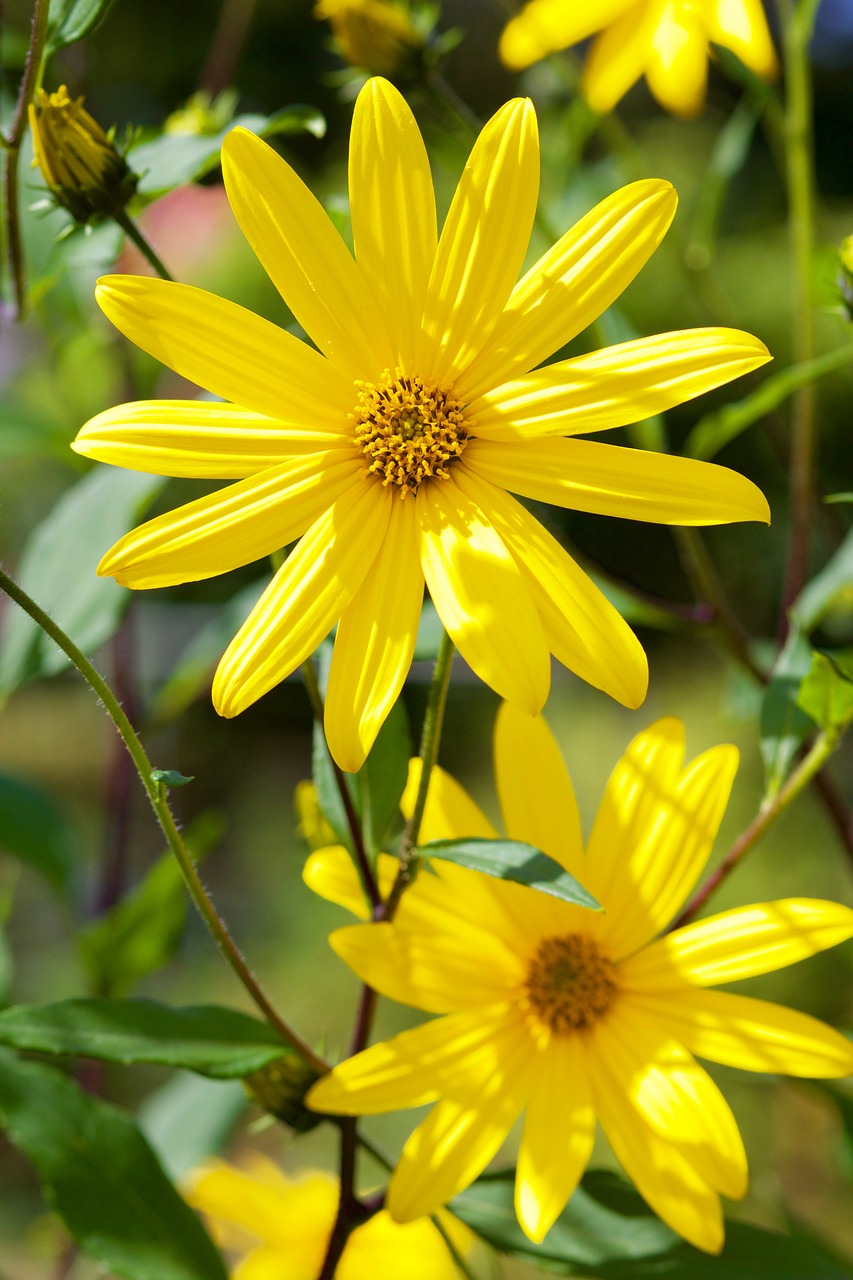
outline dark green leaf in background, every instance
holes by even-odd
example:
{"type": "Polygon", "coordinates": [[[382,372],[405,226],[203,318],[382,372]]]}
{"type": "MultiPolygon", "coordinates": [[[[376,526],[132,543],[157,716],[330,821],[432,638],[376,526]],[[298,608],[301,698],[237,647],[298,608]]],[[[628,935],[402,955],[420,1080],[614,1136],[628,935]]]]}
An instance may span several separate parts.
{"type": "Polygon", "coordinates": [[[46,43],[46,57],[88,35],[105,17],[114,0],[54,0],[46,43]]]}
{"type": "Polygon", "coordinates": [[[470,838],[465,840],[437,840],[422,846],[420,851],[424,857],[440,859],[487,874],[495,878],[527,886],[573,904],[600,911],[600,904],[556,861],[530,845],[518,841],[470,838]]]}
{"type": "Polygon", "coordinates": [[[798,706],[817,724],[824,730],[843,729],[853,717],[853,649],[829,654],[817,651],[813,652],[811,669],[801,683],[797,699],[798,706]]]}
{"type": "Polygon", "coordinates": [[[76,847],[69,818],[52,797],[42,789],[26,781],[6,775],[0,775],[0,853],[5,853],[34,868],[59,890],[67,894],[76,856],[76,847]]]}
{"type": "Polygon", "coordinates": [[[768,797],[774,795],[782,785],[800,748],[815,727],[814,722],[797,703],[801,683],[811,667],[812,651],[806,639],[797,629],[793,628],[773,670],[763,698],[760,718],[761,750],[765,768],[765,786],[768,797]]]}
{"type": "Polygon", "coordinates": [[[134,1280],[226,1280],[226,1267],[196,1215],[180,1197],[131,1117],[111,1105],[88,1094],[58,1070],[36,1063],[20,1061],[3,1052],[0,1056],[0,1119],[11,1141],[35,1166],[46,1196],[83,1251],[117,1275],[134,1280]]]}
{"type": "Polygon", "coordinates": [[[848,614],[853,615],[853,531],[851,531],[825,566],[806,586],[794,604],[791,611],[792,622],[803,632],[809,633],[816,628],[837,603],[846,601],[848,614]]]}
{"type": "Polygon", "coordinates": [[[381,851],[387,851],[393,828],[400,823],[400,803],[408,778],[408,770],[412,747],[407,715],[402,700],[398,699],[382,726],[364,765],[357,775],[360,814],[368,853],[374,857],[381,851]]]}

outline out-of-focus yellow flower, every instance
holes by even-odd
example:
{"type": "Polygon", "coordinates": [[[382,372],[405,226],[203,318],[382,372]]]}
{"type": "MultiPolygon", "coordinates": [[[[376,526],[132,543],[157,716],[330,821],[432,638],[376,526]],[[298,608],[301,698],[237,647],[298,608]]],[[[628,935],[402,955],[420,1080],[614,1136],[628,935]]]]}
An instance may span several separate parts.
{"type": "MultiPolygon", "coordinates": [[[[734,746],[717,746],[684,766],[684,726],[674,718],[660,720],[635,738],[613,772],[585,849],[569,774],[546,724],[504,703],[495,731],[496,782],[508,835],[545,851],[588,888],[605,909],[599,913],[435,859],[404,897],[393,923],[367,924],[336,931],[331,946],[369,986],[398,1001],[442,1016],[347,1060],[318,1082],[305,1098],[310,1107],[337,1114],[368,1114],[438,1102],[406,1144],[385,1201],[392,1216],[402,1222],[428,1214],[466,1187],[492,1159],[522,1110],[526,1111],[516,1178],[516,1210],[525,1233],[541,1242],[576,1186],[592,1150],[596,1116],[627,1174],[662,1220],[699,1248],[716,1253],[724,1243],[720,1194],[739,1199],[746,1191],[747,1163],[737,1125],[720,1091],[692,1055],[748,1070],[811,1077],[841,1077],[853,1070],[853,1044],[818,1020],[765,1001],[707,989],[787,966],[853,935],[853,910],[832,902],[793,898],[730,910],[661,935],[689,894],[707,861],[738,763],[734,746]]],[[[497,837],[483,813],[451,778],[437,770],[431,778],[421,838],[497,837]]],[[[311,855],[305,877],[314,890],[363,914],[364,895],[347,853],[340,847],[311,855]]],[[[421,767],[414,761],[404,807],[411,811],[421,767]]],[[[387,885],[395,860],[381,862],[380,877],[387,885]]]]}
{"type": "Polygon", "coordinates": [[[179,108],[169,115],[165,122],[164,132],[169,134],[210,135],[220,132],[232,119],[240,96],[236,89],[229,87],[213,98],[208,90],[197,91],[179,108]]]}
{"type": "Polygon", "coordinates": [[[341,56],[351,66],[374,74],[387,76],[393,80],[410,75],[414,69],[425,42],[413,23],[408,10],[390,0],[320,0],[314,10],[315,17],[329,22],[341,56]]]}
{"type": "MultiPolygon", "coordinates": [[[[243,1171],[222,1162],[208,1164],[191,1175],[185,1195],[189,1202],[206,1216],[219,1245],[240,1257],[232,1273],[233,1280],[313,1280],[319,1274],[336,1214],[338,1195],[338,1180],[323,1172],[306,1172],[291,1178],[269,1161],[256,1155],[243,1171]]],[[[335,1274],[335,1280],[458,1280],[458,1271],[445,1241],[428,1218],[405,1225],[396,1224],[384,1210],[351,1232],[335,1274]]],[[[450,1213],[441,1213],[441,1224],[461,1256],[469,1260],[486,1251],[473,1234],[450,1213]]]]}
{"type": "Polygon", "coordinates": [[[753,370],[770,358],[763,342],[735,329],[703,328],[645,338],[536,369],[615,300],[658,246],[675,211],[676,193],[664,180],[637,181],[602,201],[516,281],[526,255],[538,198],[539,150],[536,114],[529,100],[510,101],[484,126],[466,166],[439,238],[429,159],[412,113],[398,90],[377,77],[364,86],[356,104],[348,165],[355,257],[317,201],[290,166],[256,135],[237,128],[226,136],[222,159],[227,196],[244,232],[314,347],[242,308],[201,290],[161,280],[116,276],[100,280],[96,297],[108,317],[132,342],[225,401],[145,401],[113,407],[84,425],[73,447],[80,454],[131,470],[238,482],[142,525],[107,551],[97,571],[139,590],[198,580],[250,563],[300,538],[225,653],[214,676],[213,703],[225,717],[240,713],[298,667],[338,623],[325,704],[325,729],[332,756],[346,771],[360,768],[410,670],[426,582],[437,611],[465,661],[498,693],[535,714],[548,698],[551,653],[584,679],[632,708],[646,696],[646,654],[619,614],[560,545],[512,494],[591,512],[671,524],[699,525],[770,519],[766,500],[752,482],[720,465],[577,438],[641,420],[753,370]]]}
{"type": "Polygon", "coordinates": [[[731,50],[756,74],[769,79],[777,75],[778,65],[761,0],[600,0],[586,4],[565,0],[531,0],[503,31],[499,49],[503,62],[518,70],[557,50],[571,46],[600,32],[587,56],[582,81],[583,91],[593,109],[602,113],[610,111],[639,77],[645,76],[651,92],[664,107],[678,115],[690,117],[701,112],[705,99],[709,45],[715,44],[731,50]]]}
{"type": "Polygon", "coordinates": [[[138,179],[114,145],[112,139],[83,107],[83,97],[71,99],[65,85],[50,95],[40,88],[34,103],[29,105],[29,120],[33,139],[34,159],[55,199],[69,211],[77,222],[83,224],[98,216],[113,216],[122,211],[134,193],[138,179]]]}
{"type": "Polygon", "coordinates": [[[316,785],[311,781],[303,780],[295,788],[294,799],[299,833],[312,851],[335,843],[335,834],[320,808],[316,785]]]}

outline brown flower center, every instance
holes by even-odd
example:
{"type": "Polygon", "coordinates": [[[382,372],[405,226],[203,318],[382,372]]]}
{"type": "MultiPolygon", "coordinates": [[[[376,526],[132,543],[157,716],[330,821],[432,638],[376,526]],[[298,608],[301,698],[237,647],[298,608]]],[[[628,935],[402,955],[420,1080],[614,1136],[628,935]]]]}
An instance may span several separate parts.
{"type": "Polygon", "coordinates": [[[543,1023],[559,1034],[566,1034],[590,1027],[609,1011],[618,993],[615,966],[593,939],[583,934],[575,933],[546,938],[539,945],[530,963],[524,986],[524,990],[531,1009],[543,1023]]]}
{"type": "Polygon", "coordinates": [[[383,485],[394,484],[400,487],[402,497],[416,492],[423,481],[431,477],[449,478],[448,468],[464,452],[473,424],[466,420],[461,404],[440,388],[430,386],[415,375],[404,375],[397,369],[392,377],[387,369],[378,383],[357,382],[358,400],[354,415],[355,437],[367,458],[369,471],[381,479],[383,485]]]}

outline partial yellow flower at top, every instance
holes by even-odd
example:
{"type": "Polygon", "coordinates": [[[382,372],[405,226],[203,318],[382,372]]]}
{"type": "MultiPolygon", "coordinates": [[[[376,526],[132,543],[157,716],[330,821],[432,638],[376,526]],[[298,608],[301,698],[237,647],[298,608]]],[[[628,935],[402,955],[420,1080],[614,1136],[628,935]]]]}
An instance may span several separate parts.
{"type": "Polygon", "coordinates": [[[318,0],[313,15],[329,22],[342,58],[352,66],[371,73],[395,78],[411,73],[425,42],[415,27],[407,10],[391,0],[318,0]]]}
{"type": "MultiPolygon", "coordinates": [[[[338,1198],[338,1180],[325,1173],[309,1171],[290,1178],[268,1159],[255,1155],[244,1171],[217,1160],[191,1174],[184,1195],[189,1202],[206,1216],[219,1245],[242,1257],[232,1272],[233,1280],[317,1280],[334,1223],[338,1198]]],[[[396,1224],[384,1210],[352,1231],[335,1272],[335,1280],[458,1280],[459,1273],[447,1244],[434,1224],[427,1219],[404,1225],[396,1224]]],[[[472,1233],[449,1213],[441,1213],[441,1223],[459,1254],[469,1262],[487,1252],[472,1233]]]]}
{"type": "MultiPolygon", "coordinates": [[[[331,934],[332,947],[368,985],[392,999],[441,1016],[347,1060],[313,1086],[305,1100],[312,1109],[339,1114],[367,1114],[438,1103],[408,1140],[387,1192],[386,1208],[400,1223],[430,1213],[469,1185],[495,1155],[521,1112],[525,1111],[516,1178],[516,1210],[528,1237],[541,1241],[571,1196],[590,1156],[597,1118],[623,1168],[655,1213],[701,1250],[719,1252],[725,1235],[719,1196],[743,1197],[748,1165],[736,1123],[720,1091],[693,1055],[747,1070],[818,1078],[846,1076],[853,1068],[853,1043],[815,1018],[763,1001],[707,988],[779,969],[853,936],[853,910],[831,902],[794,898],[733,909],[663,934],[704,870],[738,763],[734,746],[717,746],[684,766],[684,730],[678,719],[661,719],[634,739],[611,777],[585,848],[569,774],[546,724],[504,704],[495,731],[496,783],[508,835],[544,850],[587,887],[605,909],[596,912],[435,859],[404,896],[394,922],[354,926],[331,934]]],[[[496,835],[471,798],[445,773],[432,774],[421,839],[496,835]]],[[[317,892],[364,914],[363,893],[346,851],[336,847],[310,856],[305,878],[317,892]]],[[[410,809],[420,773],[416,761],[405,803],[410,809]]],[[[390,857],[379,868],[386,883],[394,868],[390,857]]]]}
{"type": "Polygon", "coordinates": [[[405,100],[388,82],[375,78],[360,92],[353,120],[349,165],[354,257],[317,201],[290,166],[258,137],[238,128],[225,138],[223,170],[230,203],[248,239],[315,348],[240,307],[194,287],[134,276],[106,276],[96,293],[104,312],[125,335],[180,374],[229,402],[145,401],[117,406],[89,421],[73,444],[78,453],[118,466],[172,476],[237,479],[237,483],[141,525],[106,553],[97,571],[138,590],[194,581],[252,562],[300,539],[224,654],[214,678],[213,701],[222,716],[236,716],[299,666],[338,623],[324,715],[332,755],[345,770],[360,768],[410,669],[426,582],[442,623],[474,672],[501,695],[535,715],[548,697],[551,653],[584,679],[630,707],[643,702],[648,678],[644,651],[615,608],[512,493],[585,511],[689,526],[770,518],[766,500],[752,482],[721,466],[576,438],[646,418],[755,368],[770,358],[762,342],[735,329],[703,328],[642,339],[535,369],[609,306],[655,250],[674,214],[676,194],[664,180],[637,181],[602,201],[518,280],[538,203],[539,155],[536,115],[528,100],[510,101],[484,126],[465,169],[439,238],[427,151],[405,100]]]}
{"type": "Polygon", "coordinates": [[[581,89],[592,107],[601,114],[609,112],[640,77],[645,76],[650,90],[663,107],[686,118],[698,114],[704,106],[710,45],[715,44],[732,51],[756,74],[770,80],[778,74],[778,65],[761,0],[601,0],[587,5],[568,0],[531,0],[505,27],[499,46],[500,57],[510,68],[521,69],[549,54],[599,34],[586,58],[581,89]]]}

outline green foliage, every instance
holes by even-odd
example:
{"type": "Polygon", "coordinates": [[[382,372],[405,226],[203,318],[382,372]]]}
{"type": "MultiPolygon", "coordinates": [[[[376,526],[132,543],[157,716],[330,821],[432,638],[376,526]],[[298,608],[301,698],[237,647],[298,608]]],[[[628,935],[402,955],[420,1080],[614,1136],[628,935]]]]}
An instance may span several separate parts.
{"type": "Polygon", "coordinates": [[[175,770],[171,770],[153,769],[150,775],[151,781],[156,784],[160,784],[168,789],[184,787],[196,779],[192,776],[186,776],[175,770]]]}
{"type": "Polygon", "coordinates": [[[798,704],[800,685],[810,669],[812,652],[806,640],[798,630],[793,629],[773,669],[762,703],[760,722],[761,748],[765,769],[765,789],[768,796],[774,795],[783,783],[800,748],[814,728],[814,722],[798,704]]]}
{"type": "Polygon", "coordinates": [[[5,853],[34,868],[50,882],[54,888],[66,895],[69,889],[77,852],[70,822],[62,807],[43,789],[21,779],[0,774],[0,852],[5,853]]]}
{"type": "Polygon", "coordinates": [[[204,1160],[220,1152],[239,1117],[247,1109],[248,1099],[244,1087],[236,1081],[221,1081],[183,1072],[175,1072],[166,1083],[145,1099],[137,1114],[137,1123],[169,1175],[175,1179],[180,1178],[204,1160]]]}
{"type": "Polygon", "coordinates": [[[59,4],[54,4],[50,19],[44,55],[50,56],[65,47],[81,39],[92,32],[106,16],[114,0],[60,0],[59,4]]]}
{"type": "Polygon", "coordinates": [[[821,728],[828,731],[842,730],[853,717],[853,650],[830,654],[814,651],[811,668],[801,683],[797,699],[798,706],[821,728]]]}
{"type": "Polygon", "coordinates": [[[487,874],[497,879],[510,881],[533,888],[570,903],[599,911],[601,905],[555,860],[532,846],[519,841],[470,838],[465,840],[435,840],[421,847],[421,853],[426,857],[440,859],[487,874]]]}
{"type": "Polygon", "coordinates": [[[84,1092],[79,1086],[55,1069],[31,1062],[23,1062],[4,1052],[0,1057],[0,1119],[12,1143],[34,1164],[46,1195],[82,1250],[115,1274],[133,1280],[226,1280],[225,1265],[194,1212],[187,1206],[164,1173],[154,1153],[130,1117],[113,1106],[84,1092]]]}
{"type": "Polygon", "coordinates": [[[819,626],[825,617],[840,600],[846,600],[849,610],[853,613],[853,531],[851,531],[824,567],[806,586],[795,603],[791,612],[792,622],[804,632],[809,633],[819,626]]]}

